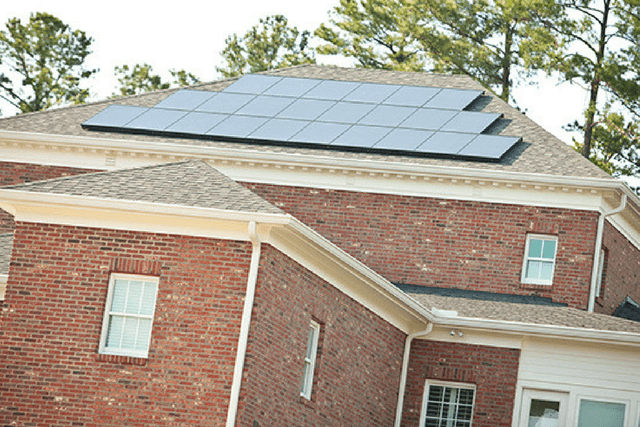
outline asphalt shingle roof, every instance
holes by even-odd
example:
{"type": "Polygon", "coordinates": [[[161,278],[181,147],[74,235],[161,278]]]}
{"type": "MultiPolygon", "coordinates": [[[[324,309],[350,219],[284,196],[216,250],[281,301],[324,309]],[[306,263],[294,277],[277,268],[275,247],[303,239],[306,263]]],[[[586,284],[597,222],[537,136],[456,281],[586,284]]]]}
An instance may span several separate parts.
{"type": "Polygon", "coordinates": [[[486,301],[463,298],[449,297],[419,293],[405,292],[428,309],[437,308],[437,309],[457,311],[459,317],[473,318],[487,320],[515,322],[531,324],[578,328],[593,330],[640,333],[640,323],[607,315],[586,312],[575,308],[532,304],[523,304],[498,301],[486,301]]]}
{"type": "MultiPolygon", "coordinates": [[[[469,107],[476,111],[499,113],[504,115],[490,131],[495,134],[522,137],[523,141],[507,153],[498,164],[478,161],[411,157],[407,156],[348,152],[329,150],[258,145],[243,142],[242,147],[249,150],[280,153],[293,153],[319,155],[341,159],[363,159],[399,162],[429,166],[434,165],[477,169],[565,176],[614,179],[604,172],[514,108],[488,92],[469,107]]],[[[165,90],[142,95],[113,99],[96,103],[16,116],[0,120],[0,129],[58,135],[68,135],[148,142],[162,141],[176,144],[222,148],[238,148],[238,143],[232,142],[174,138],[144,135],[124,135],[119,133],[97,132],[82,129],[80,125],[110,104],[134,105],[152,107],[177,90],[165,90]]],[[[365,82],[398,84],[463,89],[484,89],[480,84],[466,76],[422,73],[415,73],[307,65],[270,71],[266,74],[296,77],[365,82]]],[[[192,89],[211,91],[221,91],[236,79],[226,79],[213,83],[196,85],[192,89]]]]}
{"type": "Polygon", "coordinates": [[[202,160],[189,160],[163,165],[80,175],[6,187],[2,189],[12,189],[31,192],[80,196],[168,204],[183,206],[198,207],[257,213],[284,214],[281,210],[218,171],[202,160]]]}

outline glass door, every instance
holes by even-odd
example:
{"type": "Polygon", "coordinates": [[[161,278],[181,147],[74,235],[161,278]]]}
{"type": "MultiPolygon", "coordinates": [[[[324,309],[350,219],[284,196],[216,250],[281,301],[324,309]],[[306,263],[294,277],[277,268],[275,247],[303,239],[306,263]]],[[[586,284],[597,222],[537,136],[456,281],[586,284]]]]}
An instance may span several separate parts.
{"type": "Polygon", "coordinates": [[[567,410],[568,393],[551,392],[526,389],[523,392],[520,419],[519,427],[565,427],[566,412],[567,410]]]}

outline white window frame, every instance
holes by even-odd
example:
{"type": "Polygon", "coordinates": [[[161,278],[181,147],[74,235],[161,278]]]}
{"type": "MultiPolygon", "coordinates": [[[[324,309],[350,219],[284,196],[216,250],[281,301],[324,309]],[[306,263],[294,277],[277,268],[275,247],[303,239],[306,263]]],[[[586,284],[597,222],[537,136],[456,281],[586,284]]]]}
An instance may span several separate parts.
{"type": "Polygon", "coordinates": [[[109,329],[109,321],[112,315],[118,315],[111,311],[116,280],[142,281],[155,283],[156,287],[156,292],[153,304],[152,315],[127,315],[131,317],[151,319],[151,332],[153,329],[153,318],[154,320],[159,284],[159,277],[130,274],[112,273],[110,277],[108,293],[105,307],[99,349],[99,354],[118,355],[142,358],[147,358],[152,332],[149,335],[145,350],[121,349],[107,347],[106,345],[109,329]]]}
{"type": "Polygon", "coordinates": [[[552,235],[528,234],[527,236],[522,269],[521,278],[521,282],[525,284],[548,285],[552,285],[555,272],[556,261],[558,250],[558,237],[552,235]],[[552,260],[545,258],[528,257],[531,240],[540,240],[555,241],[555,247],[554,256],[552,260]],[[542,261],[546,263],[551,262],[551,279],[549,280],[528,278],[526,275],[528,263],[530,261],[542,261]]]}
{"type": "Polygon", "coordinates": [[[311,320],[309,324],[309,332],[311,340],[307,339],[307,347],[304,360],[303,377],[300,395],[310,401],[311,398],[314,374],[317,356],[318,345],[321,328],[320,323],[311,320]]]}
{"type": "Polygon", "coordinates": [[[532,400],[542,400],[552,402],[559,402],[558,426],[567,426],[567,415],[569,411],[569,406],[570,396],[569,392],[546,390],[530,389],[526,388],[523,390],[520,411],[520,421],[519,426],[524,427],[528,426],[532,400]]]}
{"type": "Polygon", "coordinates": [[[473,390],[473,397],[471,418],[469,421],[469,426],[471,427],[473,424],[473,417],[475,410],[475,402],[477,394],[476,386],[473,384],[463,383],[447,382],[432,380],[426,380],[423,395],[422,409],[421,410],[419,427],[425,427],[429,394],[430,387],[433,386],[447,387],[451,388],[469,390],[473,390]]]}

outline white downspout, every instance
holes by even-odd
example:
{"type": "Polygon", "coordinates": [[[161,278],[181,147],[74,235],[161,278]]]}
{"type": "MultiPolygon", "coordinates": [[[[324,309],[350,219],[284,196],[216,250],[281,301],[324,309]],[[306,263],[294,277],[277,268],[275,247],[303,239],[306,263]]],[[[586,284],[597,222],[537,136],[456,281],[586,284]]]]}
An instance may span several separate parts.
{"type": "Polygon", "coordinates": [[[406,337],[404,351],[402,368],[400,382],[394,427],[400,427],[402,416],[404,401],[404,397],[406,385],[406,378],[408,374],[408,367],[410,356],[410,350],[413,339],[419,336],[426,336],[433,330],[433,323],[429,323],[426,329],[422,331],[410,334],[406,337]]]}
{"type": "Polygon", "coordinates": [[[233,427],[235,424],[238,406],[239,396],[241,385],[248,339],[257,278],[261,249],[261,243],[257,235],[257,226],[255,221],[251,221],[248,228],[248,232],[252,245],[252,253],[245,299],[238,342],[238,348],[235,362],[233,379],[232,381],[226,427],[233,427]]]}
{"type": "Polygon", "coordinates": [[[619,207],[612,210],[601,214],[598,220],[598,224],[596,241],[594,255],[594,260],[592,266],[590,289],[588,305],[588,312],[593,312],[595,307],[596,290],[597,286],[600,258],[600,254],[603,237],[603,233],[605,221],[606,218],[621,212],[626,208],[627,199],[627,195],[623,193],[620,205],[619,207]]]}

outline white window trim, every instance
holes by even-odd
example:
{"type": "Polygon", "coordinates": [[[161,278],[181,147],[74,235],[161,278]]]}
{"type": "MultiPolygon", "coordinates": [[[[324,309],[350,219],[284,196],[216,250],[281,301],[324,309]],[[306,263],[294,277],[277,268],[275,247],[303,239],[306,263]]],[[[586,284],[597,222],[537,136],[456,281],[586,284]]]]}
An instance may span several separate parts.
{"type": "MultiPolygon", "coordinates": [[[[522,270],[521,275],[521,282],[525,284],[544,285],[552,285],[555,274],[556,259],[559,247],[558,246],[558,237],[553,235],[528,234],[526,240],[525,252],[524,253],[522,270]],[[551,280],[533,279],[526,277],[527,265],[529,260],[536,260],[539,258],[529,258],[528,254],[529,252],[530,243],[532,239],[553,240],[556,242],[554,256],[551,262],[552,262],[551,280]]],[[[549,262],[548,258],[543,261],[549,262]]]]}
{"type": "Polygon", "coordinates": [[[469,426],[472,427],[473,425],[473,416],[475,412],[475,402],[477,394],[477,390],[474,384],[463,383],[449,382],[433,380],[427,379],[425,383],[423,394],[422,409],[421,407],[420,420],[419,427],[425,427],[427,406],[428,402],[429,393],[429,389],[431,385],[447,387],[461,389],[473,390],[472,412],[469,426]]]}
{"type": "Polygon", "coordinates": [[[314,331],[314,335],[311,344],[311,350],[307,346],[304,359],[303,378],[301,391],[300,395],[309,400],[311,399],[312,390],[317,354],[319,337],[321,328],[320,324],[312,320],[309,322],[310,329],[314,331]],[[309,357],[306,356],[310,353],[309,357]],[[308,367],[308,369],[304,369],[308,367]]]}
{"type": "Polygon", "coordinates": [[[126,349],[127,350],[119,349],[107,348],[106,343],[108,332],[110,315],[115,285],[115,280],[119,279],[124,280],[135,280],[140,281],[155,282],[156,286],[156,298],[154,301],[152,315],[143,317],[151,317],[151,332],[153,329],[153,320],[155,316],[155,311],[159,286],[159,278],[155,276],[149,276],[130,274],[112,273],[110,277],[108,292],[104,313],[100,340],[99,351],[100,354],[128,356],[142,358],[147,358],[152,332],[149,336],[145,351],[134,350],[126,349]]]}

